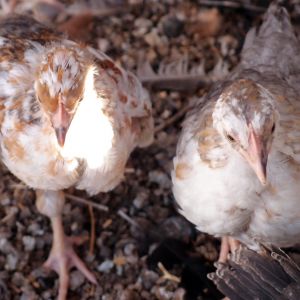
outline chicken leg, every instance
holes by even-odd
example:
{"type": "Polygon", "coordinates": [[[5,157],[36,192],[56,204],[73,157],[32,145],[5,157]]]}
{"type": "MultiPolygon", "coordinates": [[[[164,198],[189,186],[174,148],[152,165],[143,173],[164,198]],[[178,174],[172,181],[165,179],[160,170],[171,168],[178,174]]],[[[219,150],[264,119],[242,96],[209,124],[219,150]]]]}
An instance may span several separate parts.
{"type": "Polygon", "coordinates": [[[224,236],[226,237],[222,237],[221,242],[221,247],[218,261],[222,263],[226,263],[228,259],[228,254],[233,252],[239,247],[240,243],[239,241],[229,236],[224,236]]]}
{"type": "Polygon", "coordinates": [[[82,242],[82,238],[74,237],[67,237],[64,232],[61,214],[65,200],[63,191],[49,191],[39,190],[37,193],[37,208],[41,213],[46,215],[50,218],[53,231],[53,239],[52,248],[49,256],[44,265],[46,267],[52,269],[58,273],[59,277],[59,287],[58,300],[66,300],[69,283],[69,268],[76,267],[90,281],[95,284],[97,284],[96,277],[87,268],[82,260],[77,255],[73,249],[73,244],[77,245],[82,242]]]}

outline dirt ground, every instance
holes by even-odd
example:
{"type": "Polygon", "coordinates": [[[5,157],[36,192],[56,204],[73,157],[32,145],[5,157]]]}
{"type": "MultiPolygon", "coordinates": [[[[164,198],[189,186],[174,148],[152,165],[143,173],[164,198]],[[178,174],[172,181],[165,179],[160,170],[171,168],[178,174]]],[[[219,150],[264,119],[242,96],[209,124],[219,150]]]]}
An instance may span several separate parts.
{"type": "MultiPolygon", "coordinates": [[[[69,1],[45,3],[32,1],[32,6],[23,7],[21,2],[14,8],[21,13],[30,13],[40,20],[68,33],[71,37],[105,52],[126,68],[135,72],[150,90],[153,105],[156,131],[154,144],[146,149],[136,149],[128,162],[124,181],[113,191],[90,198],[84,193],[71,189],[67,193],[87,200],[86,204],[68,198],[64,210],[64,224],[67,234],[88,236],[87,242],[76,249],[92,271],[96,274],[99,285],[95,286],[87,282],[78,270],[71,271],[71,284],[68,299],[97,299],[110,300],[158,299],[162,300],[199,299],[219,299],[223,297],[205,275],[214,270],[213,263],[218,257],[219,241],[197,231],[178,214],[171,190],[170,172],[180,130],[180,124],[194,99],[201,96],[214,82],[224,77],[237,64],[244,37],[249,28],[258,22],[269,1],[241,1],[244,6],[239,6],[237,1],[198,1],[194,0],[132,1],[69,1]],[[103,211],[91,203],[106,205],[110,211],[103,211]]],[[[52,235],[49,220],[37,212],[34,192],[22,184],[3,167],[1,171],[0,194],[0,299],[55,299],[59,279],[54,272],[49,273],[41,267],[51,249],[52,235]]],[[[290,1],[290,9],[296,15],[300,12],[299,7],[290,1]]]]}

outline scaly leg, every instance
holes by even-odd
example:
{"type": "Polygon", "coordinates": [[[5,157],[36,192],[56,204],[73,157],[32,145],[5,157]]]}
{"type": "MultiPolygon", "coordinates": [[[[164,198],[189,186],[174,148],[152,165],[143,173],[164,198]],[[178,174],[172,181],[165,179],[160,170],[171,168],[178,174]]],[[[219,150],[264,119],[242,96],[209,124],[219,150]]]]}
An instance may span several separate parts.
{"type": "Polygon", "coordinates": [[[81,238],[67,237],[64,232],[61,214],[64,203],[64,194],[60,191],[37,191],[37,206],[40,212],[46,215],[50,218],[53,231],[53,239],[52,248],[49,257],[45,263],[44,266],[52,269],[58,273],[59,277],[59,287],[58,300],[66,300],[69,283],[69,268],[76,267],[90,281],[95,284],[97,284],[96,278],[87,268],[82,260],[77,255],[73,249],[73,244],[80,244],[82,240],[81,238]]]}
{"type": "Polygon", "coordinates": [[[233,252],[239,247],[240,243],[239,241],[234,239],[234,238],[228,236],[222,237],[221,242],[221,247],[218,261],[225,264],[228,258],[228,254],[233,252]]]}

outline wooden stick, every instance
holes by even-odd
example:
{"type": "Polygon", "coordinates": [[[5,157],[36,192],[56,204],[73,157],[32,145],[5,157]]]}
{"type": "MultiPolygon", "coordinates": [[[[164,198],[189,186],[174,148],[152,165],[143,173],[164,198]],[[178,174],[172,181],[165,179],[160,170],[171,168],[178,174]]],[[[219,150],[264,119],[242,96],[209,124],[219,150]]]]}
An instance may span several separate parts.
{"type": "Polygon", "coordinates": [[[65,193],[65,197],[71,200],[73,200],[83,204],[90,205],[95,208],[102,211],[109,211],[109,208],[107,206],[100,204],[94,202],[80,197],[65,193]]]}
{"type": "Polygon", "coordinates": [[[89,251],[92,256],[94,254],[95,238],[96,234],[95,233],[95,224],[96,224],[94,215],[93,208],[90,204],[88,207],[89,208],[89,212],[91,221],[90,238],[89,251]]]}

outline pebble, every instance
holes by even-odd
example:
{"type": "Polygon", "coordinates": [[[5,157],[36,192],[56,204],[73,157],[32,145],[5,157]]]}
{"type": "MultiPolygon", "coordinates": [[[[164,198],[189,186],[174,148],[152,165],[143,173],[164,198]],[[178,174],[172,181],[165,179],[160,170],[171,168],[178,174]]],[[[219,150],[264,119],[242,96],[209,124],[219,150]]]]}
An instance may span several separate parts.
{"type": "Polygon", "coordinates": [[[128,244],[126,244],[124,248],[124,254],[130,256],[128,255],[132,255],[134,254],[136,250],[136,246],[134,244],[130,243],[128,244]]]}
{"type": "Polygon", "coordinates": [[[8,270],[16,270],[19,259],[19,256],[17,255],[12,254],[8,254],[7,257],[5,268],[8,270]]]}
{"type": "Polygon", "coordinates": [[[77,222],[73,222],[70,227],[72,232],[76,232],[78,229],[78,223],[77,222]]]}
{"type": "Polygon", "coordinates": [[[127,289],[123,291],[122,292],[119,299],[122,300],[139,300],[141,299],[138,294],[138,293],[132,290],[129,290],[127,289]]]}
{"type": "Polygon", "coordinates": [[[28,232],[36,236],[40,236],[44,235],[44,231],[45,232],[43,228],[38,224],[40,223],[33,223],[29,225],[27,229],[28,232]]]}
{"type": "Polygon", "coordinates": [[[114,264],[112,260],[106,260],[102,262],[97,268],[98,271],[101,272],[105,273],[109,273],[114,266],[114,264]]]}
{"type": "Polygon", "coordinates": [[[11,200],[7,195],[3,195],[5,196],[0,200],[1,206],[7,206],[11,204],[11,200]]]}
{"type": "Polygon", "coordinates": [[[165,287],[162,287],[154,286],[152,290],[153,290],[152,292],[154,293],[158,300],[169,300],[174,299],[173,297],[174,293],[172,291],[168,291],[165,287]]]}
{"type": "Polygon", "coordinates": [[[133,35],[137,37],[141,37],[145,35],[149,30],[152,26],[152,21],[148,19],[140,18],[139,18],[135,20],[134,25],[136,29],[133,31],[133,35]]]}
{"type": "Polygon", "coordinates": [[[163,31],[166,36],[170,38],[174,38],[179,36],[183,31],[184,27],[184,23],[175,16],[169,16],[171,17],[167,17],[163,22],[163,31]]]}
{"type": "Polygon", "coordinates": [[[159,46],[162,44],[161,38],[159,36],[156,28],[155,28],[150,31],[152,32],[150,32],[144,36],[144,39],[146,43],[152,47],[159,46]]]}
{"type": "Polygon", "coordinates": [[[180,240],[184,240],[188,242],[187,238],[188,239],[192,237],[194,232],[194,226],[191,225],[187,220],[180,216],[172,216],[163,221],[161,225],[160,226],[159,231],[162,235],[163,236],[167,238],[172,238],[180,240]]]}
{"type": "Polygon", "coordinates": [[[70,277],[70,284],[71,290],[75,291],[78,288],[85,282],[85,278],[83,274],[78,270],[71,272],[70,277]]]}
{"type": "Polygon", "coordinates": [[[5,254],[9,254],[11,251],[11,250],[13,247],[9,241],[4,237],[0,237],[0,248],[1,252],[5,254]]]}
{"type": "Polygon", "coordinates": [[[36,243],[36,239],[34,237],[30,236],[26,236],[28,235],[22,237],[22,241],[25,249],[25,251],[29,251],[29,252],[34,250],[35,248],[36,243]]]}
{"type": "Polygon", "coordinates": [[[33,9],[35,18],[40,21],[45,23],[50,22],[56,18],[61,11],[61,7],[60,6],[49,3],[48,3],[41,1],[42,2],[36,4],[33,9]]]}
{"type": "Polygon", "coordinates": [[[21,296],[20,299],[21,300],[37,300],[38,298],[38,296],[32,291],[24,291],[21,296]]]}
{"type": "Polygon", "coordinates": [[[150,270],[146,270],[140,275],[142,276],[138,278],[140,278],[143,285],[144,289],[149,290],[155,283],[159,278],[159,275],[155,272],[150,270]]]}
{"type": "Polygon", "coordinates": [[[184,289],[182,288],[178,288],[175,292],[172,299],[177,300],[183,300],[185,299],[185,295],[186,293],[184,289]]]}
{"type": "Polygon", "coordinates": [[[171,188],[171,181],[169,177],[163,172],[158,170],[154,170],[149,173],[149,181],[152,182],[156,183],[162,188],[167,189],[171,188]]]}
{"type": "Polygon", "coordinates": [[[147,199],[149,195],[150,194],[146,191],[141,191],[143,192],[139,192],[136,197],[133,201],[133,205],[138,209],[140,209],[144,207],[147,199]]]}
{"type": "Polygon", "coordinates": [[[102,294],[101,300],[114,300],[114,297],[112,295],[108,294],[104,294],[103,296],[102,294]]]}
{"type": "Polygon", "coordinates": [[[52,291],[46,291],[42,293],[42,299],[52,299],[54,298],[50,298],[53,296],[51,292],[52,291]]]}
{"type": "Polygon", "coordinates": [[[110,44],[108,40],[104,38],[99,38],[98,41],[98,48],[103,52],[107,52],[109,50],[110,46],[110,44]]]}
{"type": "Polygon", "coordinates": [[[99,255],[104,258],[108,258],[111,257],[112,251],[103,241],[102,237],[98,237],[96,241],[96,244],[99,249],[99,255]]]}
{"type": "Polygon", "coordinates": [[[123,266],[116,266],[117,275],[121,277],[122,275],[123,277],[124,270],[123,266]]]}

